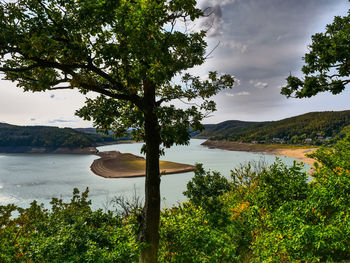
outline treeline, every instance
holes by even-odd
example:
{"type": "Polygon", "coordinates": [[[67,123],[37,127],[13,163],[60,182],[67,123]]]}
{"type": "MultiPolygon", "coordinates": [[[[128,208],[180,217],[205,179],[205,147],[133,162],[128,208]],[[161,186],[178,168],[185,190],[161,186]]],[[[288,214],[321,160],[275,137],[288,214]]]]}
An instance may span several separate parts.
{"type": "Polygon", "coordinates": [[[313,144],[317,145],[322,144],[328,141],[332,141],[346,126],[350,125],[350,111],[344,111],[332,112],[314,112],[277,121],[259,122],[227,121],[214,125],[205,125],[205,130],[196,137],[208,138],[220,140],[226,139],[232,141],[252,142],[259,143],[277,143],[300,144],[313,144]]]}
{"type": "Polygon", "coordinates": [[[76,148],[90,147],[111,142],[116,140],[112,136],[104,136],[97,134],[88,134],[69,128],[63,128],[43,126],[19,126],[0,123],[0,147],[24,147],[22,146],[33,147],[57,148],[61,147],[76,148]]]}

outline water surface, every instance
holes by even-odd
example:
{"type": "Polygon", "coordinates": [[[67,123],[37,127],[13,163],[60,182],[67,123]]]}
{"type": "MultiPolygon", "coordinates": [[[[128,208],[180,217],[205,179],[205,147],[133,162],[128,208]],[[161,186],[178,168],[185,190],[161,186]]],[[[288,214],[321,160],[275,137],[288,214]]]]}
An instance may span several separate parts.
{"type": "MultiPolygon", "coordinates": [[[[105,178],[97,176],[90,171],[90,165],[97,156],[91,155],[45,154],[0,154],[0,205],[11,203],[26,207],[34,200],[48,205],[52,197],[58,197],[68,201],[72,195],[73,188],[77,188],[82,191],[89,187],[91,200],[94,208],[104,208],[108,202],[116,195],[124,195],[130,198],[135,189],[139,196],[144,197],[144,178],[105,178]]],[[[189,146],[175,146],[165,151],[165,155],[160,159],[170,161],[190,164],[203,163],[205,168],[218,171],[229,179],[231,169],[249,161],[256,161],[263,160],[268,164],[274,163],[275,155],[260,154],[248,152],[228,151],[217,149],[209,149],[200,145],[205,140],[192,139],[189,146]]],[[[163,205],[170,206],[186,199],[181,193],[186,189],[186,184],[194,176],[193,172],[162,176],[161,193],[163,200],[163,205]]],[[[117,150],[124,153],[128,152],[139,155],[142,143],[122,144],[98,147],[99,150],[117,150]]],[[[294,158],[280,157],[286,164],[292,164],[294,158]]]]}

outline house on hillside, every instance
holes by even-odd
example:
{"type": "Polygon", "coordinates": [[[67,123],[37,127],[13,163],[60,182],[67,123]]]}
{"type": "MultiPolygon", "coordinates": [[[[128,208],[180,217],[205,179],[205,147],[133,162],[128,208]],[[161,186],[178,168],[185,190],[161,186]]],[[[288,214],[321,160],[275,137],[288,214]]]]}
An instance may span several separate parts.
{"type": "Polygon", "coordinates": [[[305,141],[305,143],[312,143],[312,139],[310,138],[306,138],[305,141]]]}
{"type": "Polygon", "coordinates": [[[272,139],[272,142],[281,142],[282,139],[277,137],[276,137],[272,139]]]}

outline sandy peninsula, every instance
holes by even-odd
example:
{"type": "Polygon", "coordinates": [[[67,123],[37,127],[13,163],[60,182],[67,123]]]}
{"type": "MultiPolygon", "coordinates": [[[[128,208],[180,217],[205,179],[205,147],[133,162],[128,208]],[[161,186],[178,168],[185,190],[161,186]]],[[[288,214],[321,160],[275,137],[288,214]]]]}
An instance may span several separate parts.
{"type": "MultiPolygon", "coordinates": [[[[145,165],[146,163],[144,158],[139,156],[134,155],[129,153],[121,153],[117,151],[108,151],[104,152],[98,152],[97,155],[101,157],[94,161],[90,167],[93,173],[102,177],[109,178],[117,178],[140,177],[145,176],[145,165]]],[[[165,161],[160,161],[160,166],[161,174],[168,174],[183,173],[193,171],[195,168],[195,166],[191,165],[165,161]]]]}
{"type": "Polygon", "coordinates": [[[302,162],[310,165],[314,164],[315,160],[305,156],[306,153],[310,153],[318,149],[314,147],[302,146],[293,146],[277,144],[266,145],[264,144],[258,144],[242,143],[226,141],[208,140],[201,144],[210,148],[216,148],[225,150],[238,151],[254,152],[271,154],[285,156],[301,160],[302,162]]]}

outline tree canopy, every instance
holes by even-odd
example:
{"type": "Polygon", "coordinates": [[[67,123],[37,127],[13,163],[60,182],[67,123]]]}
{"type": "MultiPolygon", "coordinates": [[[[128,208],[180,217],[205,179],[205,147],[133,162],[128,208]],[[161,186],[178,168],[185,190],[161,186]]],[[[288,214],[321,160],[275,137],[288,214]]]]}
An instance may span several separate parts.
{"type": "Polygon", "coordinates": [[[233,79],[228,75],[220,76],[214,72],[209,73],[209,79],[202,81],[199,77],[186,74],[182,75],[182,83],[175,84],[171,81],[175,76],[196,65],[200,65],[205,61],[206,45],[204,39],[205,31],[191,32],[177,25],[180,20],[193,20],[203,15],[202,11],[195,7],[196,1],[123,1],[70,1],[52,0],[48,1],[20,0],[14,3],[7,1],[1,1],[0,68],[6,75],[5,79],[14,81],[26,91],[39,91],[77,88],[85,94],[91,90],[100,94],[99,98],[87,99],[86,106],[76,113],[87,120],[94,119],[95,125],[103,130],[112,129],[119,135],[132,126],[137,138],[144,139],[143,118],[142,110],[148,102],[143,97],[146,86],[154,86],[157,110],[161,129],[161,139],[165,146],[170,146],[174,143],[185,143],[189,139],[187,130],[191,125],[196,129],[201,128],[199,122],[204,115],[194,107],[186,109],[176,109],[173,105],[159,106],[174,99],[192,99],[200,97],[206,100],[199,108],[205,111],[215,109],[214,103],[206,99],[218,92],[221,88],[232,87],[233,79]]]}
{"type": "Polygon", "coordinates": [[[69,89],[78,89],[81,93],[96,92],[100,95],[95,98],[87,98],[85,106],[77,111],[77,115],[88,120],[93,120],[95,126],[104,131],[113,130],[117,136],[125,132],[129,128],[133,128],[134,138],[145,141],[146,162],[145,205],[143,217],[141,223],[142,233],[139,238],[149,244],[143,251],[139,262],[156,262],[159,241],[160,191],[159,155],[163,152],[159,146],[169,147],[174,144],[188,144],[190,137],[190,128],[197,130],[202,128],[200,122],[208,112],[215,110],[215,104],[210,98],[221,90],[233,86],[234,79],[229,75],[221,75],[211,71],[206,78],[189,74],[188,69],[201,64],[206,60],[206,52],[205,31],[191,31],[187,25],[205,14],[196,7],[196,0],[117,0],[113,1],[103,0],[69,1],[63,0],[18,0],[16,1],[0,1],[0,71],[5,72],[5,79],[14,81],[26,91],[39,91],[69,89]],[[192,102],[198,98],[202,99],[202,103],[183,108],[176,108],[171,101],[178,99],[192,102]],[[181,81],[174,82],[175,77],[181,81]]]}
{"type": "Polygon", "coordinates": [[[287,78],[287,85],[283,87],[281,93],[289,97],[293,96],[299,98],[311,97],[321,92],[329,91],[333,94],[338,94],[344,90],[346,85],[350,83],[350,48],[350,11],[348,16],[341,17],[336,15],[332,24],[327,25],[324,33],[318,33],[312,36],[312,42],[309,48],[310,51],[304,56],[305,64],[302,68],[302,72],[306,76],[302,79],[291,75],[287,78]]]}

